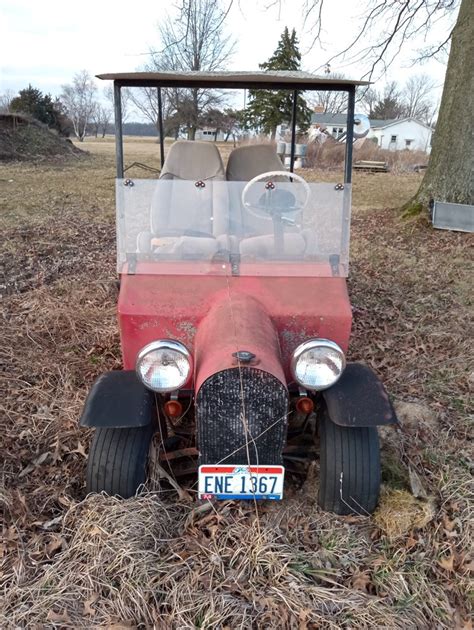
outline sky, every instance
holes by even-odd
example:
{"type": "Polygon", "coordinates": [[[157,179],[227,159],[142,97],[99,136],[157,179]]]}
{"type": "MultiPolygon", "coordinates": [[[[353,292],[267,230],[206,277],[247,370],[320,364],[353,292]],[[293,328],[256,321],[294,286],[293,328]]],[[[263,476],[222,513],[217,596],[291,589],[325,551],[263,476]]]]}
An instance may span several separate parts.
{"type": "MultiPolygon", "coordinates": [[[[16,92],[29,84],[53,95],[59,95],[63,84],[70,82],[75,72],[85,69],[94,75],[107,72],[133,71],[146,61],[148,49],[158,47],[157,25],[172,5],[171,0],[82,0],[73,3],[67,0],[0,0],[0,92],[11,90],[16,92]]],[[[227,69],[254,70],[271,55],[285,26],[297,28],[303,59],[303,69],[320,72],[326,60],[355,34],[360,17],[355,14],[364,4],[353,0],[332,0],[325,2],[323,46],[311,46],[311,32],[304,28],[302,16],[302,0],[284,0],[280,3],[272,0],[235,0],[226,22],[226,30],[236,38],[236,52],[227,69]]],[[[437,84],[435,99],[439,100],[445,71],[445,65],[433,60],[426,64],[411,66],[411,60],[425,43],[421,39],[407,43],[387,77],[403,83],[408,76],[423,73],[430,75],[437,84]]],[[[330,68],[357,79],[363,74],[363,68],[334,62],[330,68]]],[[[447,25],[437,24],[430,33],[433,42],[443,41],[447,25]]],[[[382,89],[385,78],[375,82],[375,88],[382,89]]]]}

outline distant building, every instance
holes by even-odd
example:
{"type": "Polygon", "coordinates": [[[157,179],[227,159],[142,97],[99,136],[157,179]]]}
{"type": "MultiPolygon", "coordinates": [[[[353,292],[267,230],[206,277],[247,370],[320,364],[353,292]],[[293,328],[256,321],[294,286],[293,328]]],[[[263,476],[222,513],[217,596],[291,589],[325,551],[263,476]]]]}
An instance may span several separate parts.
{"type": "MultiPolygon", "coordinates": [[[[431,141],[433,130],[430,126],[418,120],[411,118],[390,120],[370,120],[371,126],[367,138],[375,138],[379,147],[383,149],[394,150],[400,150],[404,149],[425,151],[429,153],[431,149],[431,141]]],[[[317,130],[324,130],[336,139],[342,138],[346,131],[346,114],[318,113],[312,113],[310,135],[317,135],[317,130]]]]}
{"type": "Polygon", "coordinates": [[[216,129],[210,128],[196,129],[195,140],[204,141],[217,141],[221,142],[228,141],[233,141],[234,139],[232,135],[222,131],[218,131],[216,138],[216,129]]]}

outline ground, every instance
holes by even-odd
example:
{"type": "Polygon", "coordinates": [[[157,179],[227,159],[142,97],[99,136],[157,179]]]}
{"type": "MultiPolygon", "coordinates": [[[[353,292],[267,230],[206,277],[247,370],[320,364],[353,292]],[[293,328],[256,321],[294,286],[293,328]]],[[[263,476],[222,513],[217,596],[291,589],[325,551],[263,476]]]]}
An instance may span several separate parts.
{"type": "MultiPolygon", "coordinates": [[[[5,516],[2,570],[3,602],[0,623],[2,628],[152,627],[175,628],[375,628],[469,628],[469,580],[471,533],[469,390],[473,383],[471,307],[472,236],[432,230],[425,221],[401,221],[396,210],[417,190],[421,174],[355,174],[349,289],[354,310],[354,327],[349,359],[366,361],[379,373],[395,402],[403,427],[381,431],[384,484],[380,508],[373,517],[339,517],[321,512],[316,504],[317,464],[310,467],[306,484],[290,486],[283,504],[261,506],[224,504],[211,509],[176,499],[175,494],[151,492],[125,502],[98,496],[84,500],[84,470],[90,435],[76,424],[88,388],[98,373],[121,366],[116,321],[113,142],[109,139],[82,143],[90,158],[57,164],[12,163],[0,165],[0,197],[4,269],[1,425],[3,480],[0,494],[5,516]]],[[[150,139],[126,142],[126,163],[139,162],[158,168],[158,145],[150,139]]],[[[314,177],[338,181],[338,173],[319,170],[314,177]]]]}

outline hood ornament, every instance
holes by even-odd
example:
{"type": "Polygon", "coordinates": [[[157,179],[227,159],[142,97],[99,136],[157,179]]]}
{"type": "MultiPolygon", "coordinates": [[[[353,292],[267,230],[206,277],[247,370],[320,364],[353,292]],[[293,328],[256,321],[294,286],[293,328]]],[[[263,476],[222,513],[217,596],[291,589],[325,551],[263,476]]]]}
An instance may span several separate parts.
{"type": "Polygon", "coordinates": [[[257,358],[255,354],[249,351],[243,350],[239,350],[241,351],[233,352],[232,356],[242,363],[250,363],[253,359],[257,358]]]}

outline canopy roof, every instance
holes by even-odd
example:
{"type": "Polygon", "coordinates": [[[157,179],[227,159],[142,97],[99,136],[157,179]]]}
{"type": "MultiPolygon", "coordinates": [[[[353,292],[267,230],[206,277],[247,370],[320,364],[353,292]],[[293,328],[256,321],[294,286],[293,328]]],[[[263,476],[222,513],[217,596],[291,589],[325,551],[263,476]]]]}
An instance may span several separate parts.
{"type": "Polygon", "coordinates": [[[260,88],[268,86],[269,89],[344,90],[361,85],[369,85],[369,82],[349,79],[336,79],[314,75],[310,73],[298,71],[260,71],[238,72],[233,71],[225,72],[181,72],[171,71],[169,72],[139,72],[100,74],[97,78],[105,80],[113,80],[124,86],[139,87],[199,87],[232,88],[260,88]]]}

